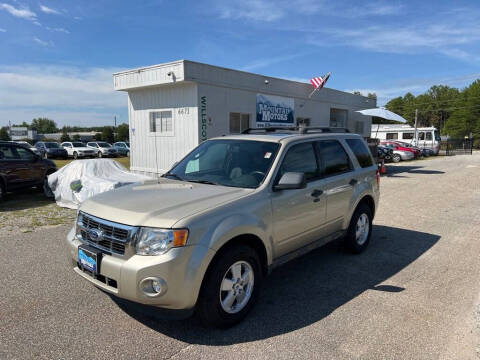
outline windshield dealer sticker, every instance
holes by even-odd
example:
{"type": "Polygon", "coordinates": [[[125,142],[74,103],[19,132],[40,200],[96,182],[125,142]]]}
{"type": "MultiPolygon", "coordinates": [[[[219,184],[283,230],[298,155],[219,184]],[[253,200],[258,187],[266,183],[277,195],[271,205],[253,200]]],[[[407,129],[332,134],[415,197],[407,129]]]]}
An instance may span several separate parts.
{"type": "Polygon", "coordinates": [[[269,159],[271,157],[272,153],[270,152],[266,152],[264,157],[265,159],[269,159]]]}

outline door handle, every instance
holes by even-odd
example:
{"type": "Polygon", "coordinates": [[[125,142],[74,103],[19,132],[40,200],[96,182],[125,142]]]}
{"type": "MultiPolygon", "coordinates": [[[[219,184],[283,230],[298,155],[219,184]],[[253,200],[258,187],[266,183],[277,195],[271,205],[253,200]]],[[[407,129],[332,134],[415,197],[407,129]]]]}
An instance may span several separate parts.
{"type": "Polygon", "coordinates": [[[323,191],[319,189],[314,189],[312,193],[311,192],[311,196],[317,198],[323,194],[323,191]]]}
{"type": "Polygon", "coordinates": [[[359,181],[355,179],[351,179],[349,183],[351,186],[355,186],[358,182],[359,181]]]}

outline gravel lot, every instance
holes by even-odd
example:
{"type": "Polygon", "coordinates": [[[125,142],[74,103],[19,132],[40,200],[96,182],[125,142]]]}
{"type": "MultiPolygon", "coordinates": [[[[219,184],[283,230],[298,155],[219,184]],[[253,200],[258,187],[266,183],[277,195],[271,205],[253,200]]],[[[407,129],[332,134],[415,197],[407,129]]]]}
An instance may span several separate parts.
{"type": "Polygon", "coordinates": [[[275,270],[267,281],[260,302],[245,322],[231,329],[222,331],[201,328],[194,319],[175,321],[144,316],[123,305],[119,306],[115,300],[84,281],[70,269],[63,243],[69,225],[48,228],[40,227],[24,234],[19,231],[0,231],[0,278],[0,359],[69,359],[92,358],[119,359],[187,359],[210,358],[253,359],[479,359],[480,347],[480,271],[478,231],[480,227],[480,153],[469,156],[458,156],[389,166],[389,175],[382,178],[382,195],[369,250],[358,256],[343,253],[337,241],[275,270]]]}

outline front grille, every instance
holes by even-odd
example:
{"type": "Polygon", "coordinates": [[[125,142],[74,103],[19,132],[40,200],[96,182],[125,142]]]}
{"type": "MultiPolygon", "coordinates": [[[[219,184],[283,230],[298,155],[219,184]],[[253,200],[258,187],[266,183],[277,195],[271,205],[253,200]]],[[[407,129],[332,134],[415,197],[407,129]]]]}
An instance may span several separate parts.
{"type": "Polygon", "coordinates": [[[77,225],[80,229],[79,233],[82,241],[92,245],[104,251],[117,254],[124,255],[125,251],[126,245],[130,240],[133,235],[135,228],[124,224],[115,223],[80,212],[77,225]],[[94,229],[101,231],[101,236],[94,238],[89,234],[89,230],[94,229]]]}

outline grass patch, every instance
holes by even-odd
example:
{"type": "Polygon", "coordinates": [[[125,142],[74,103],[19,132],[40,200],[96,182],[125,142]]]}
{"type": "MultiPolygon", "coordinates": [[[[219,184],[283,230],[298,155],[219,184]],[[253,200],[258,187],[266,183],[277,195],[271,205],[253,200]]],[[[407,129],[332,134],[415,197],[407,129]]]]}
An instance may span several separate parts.
{"type": "MultiPolygon", "coordinates": [[[[128,169],[130,169],[130,158],[128,157],[123,157],[119,158],[115,158],[114,160],[118,162],[128,169]]],[[[52,161],[54,161],[58,168],[60,168],[68,164],[73,161],[76,161],[73,159],[62,160],[56,159],[52,161]]]]}

